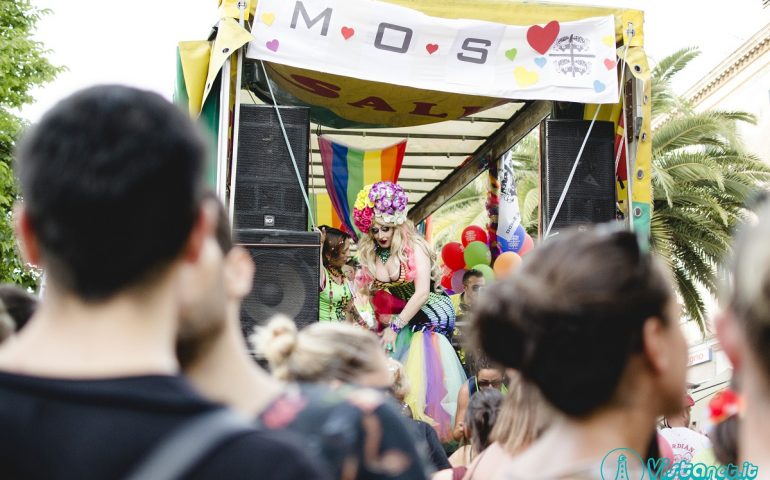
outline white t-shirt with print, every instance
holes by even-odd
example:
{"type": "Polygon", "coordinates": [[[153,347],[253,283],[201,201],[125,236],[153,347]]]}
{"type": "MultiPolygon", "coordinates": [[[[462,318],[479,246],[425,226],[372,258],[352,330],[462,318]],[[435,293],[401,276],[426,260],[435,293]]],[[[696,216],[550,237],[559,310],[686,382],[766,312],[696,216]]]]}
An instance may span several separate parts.
{"type": "Polygon", "coordinates": [[[700,450],[711,447],[711,442],[706,436],[685,427],[673,427],[660,430],[660,434],[669,442],[674,454],[674,463],[685,461],[691,463],[693,458],[700,450]]]}

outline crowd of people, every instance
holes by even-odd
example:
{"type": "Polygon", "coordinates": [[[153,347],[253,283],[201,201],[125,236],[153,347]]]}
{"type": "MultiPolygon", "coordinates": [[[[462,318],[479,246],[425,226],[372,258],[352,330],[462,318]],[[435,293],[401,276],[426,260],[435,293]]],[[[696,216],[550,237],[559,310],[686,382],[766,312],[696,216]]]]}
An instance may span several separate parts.
{"type": "Polygon", "coordinates": [[[206,148],[192,120],[158,95],[128,87],[103,86],[80,91],[57,104],[19,141],[15,167],[24,200],[15,208],[15,231],[24,259],[46,271],[46,292],[40,299],[15,286],[0,286],[0,471],[6,479],[208,478],[321,479],[599,479],[647,468],[646,460],[700,463],[716,469],[735,465],[732,478],[769,478],[770,459],[764,413],[770,409],[770,266],[770,206],[762,207],[737,238],[722,310],[716,321],[718,336],[735,369],[731,396],[720,397],[719,420],[707,437],[690,429],[691,398],[685,392],[687,345],[681,331],[678,299],[667,265],[630,231],[607,225],[558,235],[537,246],[511,276],[487,285],[482,273],[470,269],[463,278],[463,291],[452,300],[440,286],[435,252],[406,217],[406,194],[399,185],[384,181],[365,187],[356,200],[354,218],[361,235],[351,262],[351,235],[330,227],[321,228],[319,322],[300,330],[290,318],[273,318],[244,340],[239,319],[241,304],[251,290],[256,266],[249,254],[233,242],[227,213],[215,194],[206,191],[202,177],[206,148]],[[639,455],[639,466],[628,455],[608,466],[607,456],[620,448],[639,455]],[[266,359],[268,371],[254,361],[254,354],[266,359]]]}

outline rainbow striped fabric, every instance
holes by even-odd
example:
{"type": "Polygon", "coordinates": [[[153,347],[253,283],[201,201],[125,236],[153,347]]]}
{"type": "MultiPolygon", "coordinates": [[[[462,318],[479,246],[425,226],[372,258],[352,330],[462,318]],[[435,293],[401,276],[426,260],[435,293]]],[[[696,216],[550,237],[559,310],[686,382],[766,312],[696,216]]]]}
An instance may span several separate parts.
{"type": "Polygon", "coordinates": [[[323,192],[315,194],[310,198],[317,225],[325,225],[339,229],[345,229],[339,216],[335,210],[328,193],[323,192]]]}
{"type": "MultiPolygon", "coordinates": [[[[403,140],[386,148],[366,150],[358,149],[339,143],[321,134],[318,139],[329,202],[334,210],[343,230],[347,231],[357,240],[360,233],[354,226],[352,216],[353,207],[358,192],[366,185],[382,181],[397,182],[403,161],[407,141],[403,140]]],[[[316,205],[319,216],[318,223],[322,225],[321,219],[324,215],[322,208],[323,198],[318,195],[316,205]]]]}

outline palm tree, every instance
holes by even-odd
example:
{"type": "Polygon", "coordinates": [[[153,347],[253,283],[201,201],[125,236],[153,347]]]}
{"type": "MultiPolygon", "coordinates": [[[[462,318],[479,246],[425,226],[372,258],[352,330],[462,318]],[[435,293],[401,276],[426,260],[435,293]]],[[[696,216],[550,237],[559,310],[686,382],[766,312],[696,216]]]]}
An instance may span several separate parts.
{"type": "Polygon", "coordinates": [[[438,209],[432,216],[432,235],[431,242],[435,248],[440,249],[444,244],[459,239],[462,229],[469,225],[485,225],[488,221],[485,206],[485,200],[488,183],[488,177],[482,174],[438,209]]]}
{"type": "Polygon", "coordinates": [[[702,332],[706,333],[704,290],[714,296],[717,289],[717,270],[730,252],[731,236],[736,226],[745,220],[747,212],[745,205],[752,195],[770,181],[770,168],[755,156],[746,151],[737,133],[738,122],[755,123],[754,117],[748,113],[716,110],[694,112],[687,102],[673,94],[670,84],[671,78],[699,54],[698,49],[688,48],[678,51],[662,60],[652,71],[652,101],[653,123],[658,126],[653,132],[653,165],[652,174],[653,196],[653,213],[651,221],[651,238],[653,247],[672,268],[686,316],[697,323],[702,332]]]}
{"type": "MultiPolygon", "coordinates": [[[[651,245],[673,270],[685,317],[695,322],[704,334],[707,330],[705,311],[705,294],[716,295],[717,269],[729,253],[731,236],[736,226],[746,218],[745,204],[755,192],[770,183],[770,168],[755,156],[746,151],[736,131],[738,122],[754,123],[754,117],[744,112],[716,111],[695,112],[685,100],[674,93],[671,87],[671,79],[699,54],[696,48],[684,48],[661,60],[652,71],[652,93],[653,155],[652,163],[653,211],[651,222],[651,245]]],[[[517,185],[523,225],[532,236],[537,232],[538,206],[538,135],[534,132],[513,148],[514,169],[517,173],[517,185]]],[[[471,217],[474,213],[455,209],[451,215],[455,218],[471,217]]],[[[467,201],[462,208],[483,210],[483,202],[477,205],[467,201]]]]}

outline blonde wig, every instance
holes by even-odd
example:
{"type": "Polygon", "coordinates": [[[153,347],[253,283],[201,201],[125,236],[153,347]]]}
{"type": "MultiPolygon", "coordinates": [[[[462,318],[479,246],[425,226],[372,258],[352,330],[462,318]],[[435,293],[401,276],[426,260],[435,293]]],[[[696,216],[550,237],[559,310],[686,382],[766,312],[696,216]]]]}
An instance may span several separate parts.
{"type": "MultiPolygon", "coordinates": [[[[408,280],[413,280],[416,275],[413,251],[419,247],[429,258],[431,268],[430,277],[437,291],[440,287],[441,271],[437,261],[436,254],[426,240],[417,231],[413,223],[409,219],[400,225],[383,223],[379,220],[375,220],[377,225],[389,227],[394,229],[390,250],[398,258],[399,262],[407,266],[407,272],[406,276],[408,280]]],[[[366,232],[361,237],[358,243],[359,261],[368,276],[372,279],[376,270],[376,245],[373,234],[366,232]]]]}

